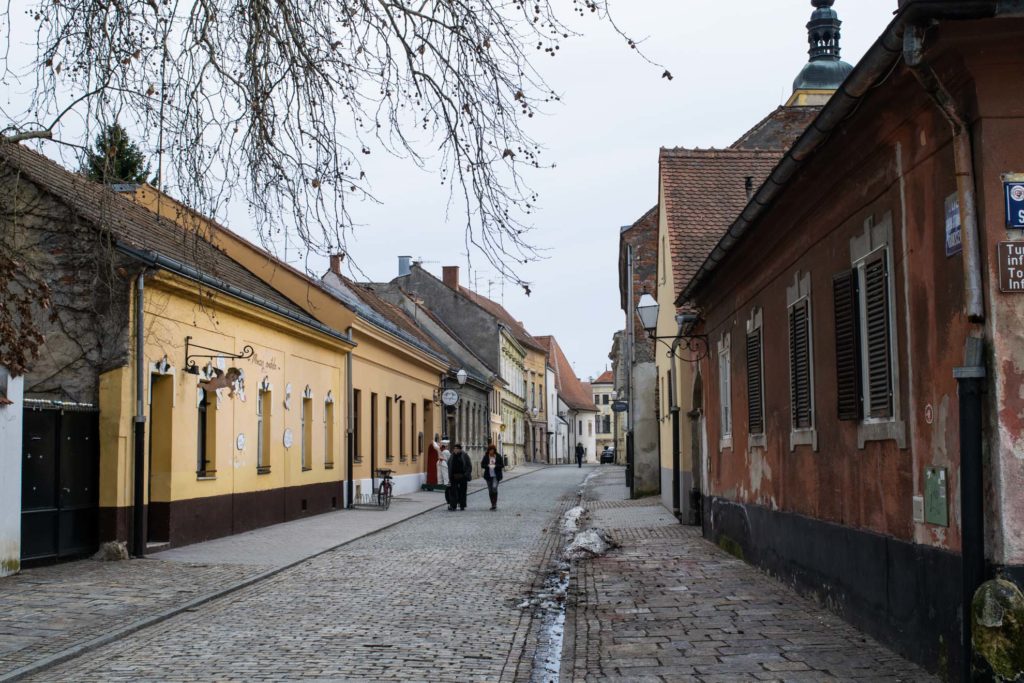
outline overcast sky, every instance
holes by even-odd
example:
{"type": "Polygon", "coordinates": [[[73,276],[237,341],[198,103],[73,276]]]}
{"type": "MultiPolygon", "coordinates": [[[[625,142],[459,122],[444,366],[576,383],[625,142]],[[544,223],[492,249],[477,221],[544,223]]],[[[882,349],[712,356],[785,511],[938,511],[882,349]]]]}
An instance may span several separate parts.
{"type": "MultiPolygon", "coordinates": [[[[624,315],[619,306],[617,270],[619,228],[633,222],[657,202],[657,158],[661,146],[726,147],[790,95],[793,80],[807,60],[806,24],[813,8],[808,0],[619,0],[612,5],[619,25],[634,36],[648,36],[643,50],[674,73],[672,82],[660,78],[661,71],[637,59],[608,28],[586,21],[587,36],[566,44],[558,57],[541,64],[552,87],[564,94],[563,103],[538,120],[530,132],[546,146],[545,156],[558,167],[536,173],[531,180],[541,196],[534,240],[549,250],[546,260],[525,267],[523,278],[533,284],[530,298],[513,285],[504,288],[504,304],[534,335],[555,335],[581,378],[597,375],[607,366],[613,332],[624,327],[624,315]]],[[[391,161],[384,181],[378,169],[374,188],[384,205],[359,208],[359,220],[364,223],[348,246],[370,278],[384,280],[397,275],[397,257],[402,253],[424,259],[427,268],[439,274],[442,265],[461,265],[463,284],[467,283],[460,217],[445,223],[445,197],[434,178],[391,161]]],[[[855,63],[889,23],[897,0],[838,0],[836,8],[843,20],[843,59],[855,63]]],[[[479,255],[472,261],[480,266],[479,291],[487,295],[489,274],[479,255]]],[[[492,298],[501,301],[501,284],[491,287],[492,298]]]]}
{"type": "MultiPolygon", "coordinates": [[[[503,285],[478,253],[472,256],[479,291],[503,303],[535,335],[555,335],[582,379],[598,374],[608,366],[612,334],[625,325],[619,305],[617,271],[619,227],[630,224],[657,202],[657,159],[660,146],[725,147],[790,96],[792,81],[807,60],[806,23],[813,8],[808,0],[616,0],[611,3],[618,26],[642,42],[648,56],[673,72],[674,80],[661,79],[662,70],[637,58],[611,29],[587,17],[578,26],[586,36],[565,43],[557,58],[538,58],[542,72],[563,101],[530,121],[529,133],[546,147],[544,157],[558,167],[533,173],[529,180],[540,195],[540,209],[535,214],[534,243],[547,250],[546,259],[523,267],[520,275],[532,285],[529,299],[516,285],[503,285]]],[[[441,265],[461,265],[463,285],[468,283],[461,215],[448,217],[447,193],[434,177],[400,160],[376,155],[366,167],[380,205],[366,203],[352,207],[353,218],[362,225],[349,240],[349,252],[372,281],[391,280],[397,273],[397,256],[405,254],[424,261],[426,268],[440,275],[441,265]]],[[[843,21],[843,59],[855,64],[889,22],[898,0],[838,0],[836,7],[843,21]]],[[[228,213],[227,224],[238,232],[249,235],[244,210],[228,213]]],[[[313,270],[326,271],[326,257],[309,260],[313,270]]],[[[288,260],[301,266],[293,247],[288,260]]],[[[62,156],[52,145],[43,151],[62,156]]]]}

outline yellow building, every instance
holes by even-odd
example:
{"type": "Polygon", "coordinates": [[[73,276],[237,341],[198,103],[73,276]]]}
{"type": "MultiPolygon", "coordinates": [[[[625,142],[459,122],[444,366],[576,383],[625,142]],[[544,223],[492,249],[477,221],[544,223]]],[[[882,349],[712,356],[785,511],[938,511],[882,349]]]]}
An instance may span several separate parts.
{"type": "Polygon", "coordinates": [[[134,197],[139,203],[176,221],[192,232],[203,235],[269,285],[286,294],[310,316],[330,326],[342,326],[355,344],[352,356],[352,380],[345,392],[351,391],[352,411],[347,427],[352,431],[353,482],[351,491],[355,501],[365,500],[379,484],[378,469],[392,469],[395,494],[418,490],[425,481],[428,448],[440,430],[441,411],[436,404],[440,376],[449,369],[443,354],[402,311],[374,294],[371,287],[355,284],[341,276],[342,254],[332,257],[330,270],[323,282],[315,281],[236,234],[197,215],[147,185],[135,189],[134,197]]]}
{"type": "Polygon", "coordinates": [[[525,444],[525,455],[527,460],[534,462],[548,462],[549,440],[547,434],[546,378],[547,356],[546,351],[524,345],[526,352],[524,363],[525,399],[524,413],[526,429],[525,444]]]}
{"type": "Polygon", "coordinates": [[[599,457],[608,448],[615,449],[615,427],[614,423],[618,415],[611,410],[615,399],[614,394],[614,382],[612,372],[607,370],[591,382],[594,401],[598,411],[595,421],[595,448],[599,457]]]}

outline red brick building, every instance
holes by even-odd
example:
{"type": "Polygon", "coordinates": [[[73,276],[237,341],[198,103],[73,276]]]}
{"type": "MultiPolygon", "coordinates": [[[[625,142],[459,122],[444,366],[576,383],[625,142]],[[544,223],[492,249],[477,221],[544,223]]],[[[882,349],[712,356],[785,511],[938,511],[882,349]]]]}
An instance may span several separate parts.
{"type": "Polygon", "coordinates": [[[961,664],[961,571],[1000,574],[1024,585],[1024,300],[1014,292],[1001,244],[1024,240],[1023,230],[1007,227],[1020,216],[1008,215],[1007,182],[1024,169],[1023,15],[1006,3],[915,0],[902,3],[898,15],[735,219],[675,303],[697,308],[711,351],[700,367],[701,409],[706,418],[705,535],[829,605],[851,622],[927,668],[958,678],[961,664]]]}

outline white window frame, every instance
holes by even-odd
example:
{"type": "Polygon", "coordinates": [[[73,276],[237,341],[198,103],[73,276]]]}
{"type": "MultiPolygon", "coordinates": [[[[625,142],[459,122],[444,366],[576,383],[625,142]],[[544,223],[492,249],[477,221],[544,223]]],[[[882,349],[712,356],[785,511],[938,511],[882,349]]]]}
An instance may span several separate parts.
{"type": "Polygon", "coordinates": [[[732,431],[732,409],[731,392],[732,388],[731,375],[731,333],[722,333],[717,345],[718,359],[718,374],[719,414],[720,431],[719,440],[719,451],[733,448],[732,431]]]}
{"type": "Polygon", "coordinates": [[[862,418],[858,425],[858,449],[863,449],[868,441],[895,440],[901,449],[906,448],[906,428],[900,401],[900,383],[896,321],[895,266],[892,251],[893,237],[891,212],[886,212],[878,224],[871,215],[864,222],[864,233],[850,240],[851,266],[857,274],[858,288],[858,314],[860,323],[860,345],[862,418]],[[866,327],[863,323],[866,317],[866,303],[864,287],[865,267],[868,260],[884,249],[886,258],[889,305],[890,365],[893,396],[893,414],[891,418],[871,418],[868,392],[866,327]]]}
{"type": "MultiPolygon", "coordinates": [[[[792,413],[790,417],[790,451],[794,452],[797,445],[810,445],[815,452],[819,451],[816,415],[815,392],[815,374],[813,328],[813,310],[811,296],[811,273],[797,271],[794,275],[793,285],[787,288],[787,338],[789,328],[790,312],[792,308],[806,302],[807,316],[807,333],[809,380],[809,399],[811,428],[795,429],[792,413]]],[[[790,339],[790,406],[791,414],[795,399],[792,389],[792,340],[790,339]]]]}

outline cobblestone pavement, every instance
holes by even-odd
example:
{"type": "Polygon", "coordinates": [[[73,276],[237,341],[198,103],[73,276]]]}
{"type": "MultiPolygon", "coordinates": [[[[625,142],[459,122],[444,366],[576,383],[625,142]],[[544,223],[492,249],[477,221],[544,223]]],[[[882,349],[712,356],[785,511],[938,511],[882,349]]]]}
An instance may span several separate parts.
{"type": "Polygon", "coordinates": [[[576,487],[593,468],[554,467],[503,484],[498,512],[489,512],[486,494],[472,494],[466,512],[434,511],[323,554],[238,591],[157,624],[28,679],[42,681],[199,680],[242,681],[304,679],[310,680],[509,681],[530,679],[535,641],[532,610],[520,607],[539,584],[562,544],[556,517],[575,501],[576,487]]]}
{"type": "Polygon", "coordinates": [[[574,564],[569,594],[561,681],[697,682],[736,681],[929,681],[936,680],[812,602],[704,540],[696,528],[679,525],[654,498],[627,502],[620,470],[604,472],[593,479],[586,494],[591,526],[606,528],[621,546],[604,556],[574,564]]]}

